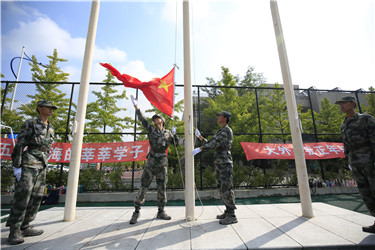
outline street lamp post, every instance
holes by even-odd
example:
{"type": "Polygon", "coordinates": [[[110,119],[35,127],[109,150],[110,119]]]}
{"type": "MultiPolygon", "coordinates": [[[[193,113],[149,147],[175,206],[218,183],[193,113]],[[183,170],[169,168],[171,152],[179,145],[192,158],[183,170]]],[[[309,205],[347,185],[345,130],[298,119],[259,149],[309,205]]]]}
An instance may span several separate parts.
{"type": "MultiPolygon", "coordinates": [[[[29,58],[24,51],[25,49],[24,45],[22,48],[22,53],[20,57],[15,57],[11,60],[10,64],[11,70],[13,74],[16,79],[15,85],[14,88],[12,95],[12,97],[9,109],[11,112],[13,109],[14,102],[15,96],[15,95],[17,87],[17,83],[19,79],[19,76],[23,59],[27,60],[28,61],[32,62],[32,59],[29,58]],[[13,67],[12,65],[14,60],[20,58],[20,60],[18,68],[17,75],[14,72],[13,67]],[[24,59],[24,55],[26,56],[24,59]]],[[[48,67],[41,63],[37,63],[40,65],[44,67],[48,67]]]]}
{"type": "MultiPolygon", "coordinates": [[[[18,68],[18,72],[17,73],[15,86],[13,92],[11,101],[10,106],[10,111],[14,110],[13,109],[14,100],[17,86],[17,84],[19,77],[21,67],[24,53],[25,48],[23,45],[22,50],[22,51],[19,64],[18,68]]],[[[10,64],[11,68],[11,69],[13,73],[14,74],[12,66],[12,63],[15,58],[18,58],[16,57],[14,58],[13,58],[10,64]]]]}

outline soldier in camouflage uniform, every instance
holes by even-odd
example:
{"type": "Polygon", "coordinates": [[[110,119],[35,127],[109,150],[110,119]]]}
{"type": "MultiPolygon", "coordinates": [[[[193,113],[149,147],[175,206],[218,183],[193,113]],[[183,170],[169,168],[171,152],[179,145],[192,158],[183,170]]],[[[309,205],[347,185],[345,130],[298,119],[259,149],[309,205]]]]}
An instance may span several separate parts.
{"type": "Polygon", "coordinates": [[[58,109],[50,101],[42,100],[37,103],[37,110],[40,116],[25,121],[18,136],[17,141],[12,153],[12,160],[16,179],[13,203],[6,226],[10,226],[10,233],[8,239],[9,244],[19,244],[25,241],[23,237],[40,235],[44,232],[35,228],[30,224],[35,218],[41,203],[44,193],[46,173],[46,169],[48,165],[49,150],[54,140],[54,128],[47,119],[52,115],[54,109],[58,109]]]}
{"type": "Polygon", "coordinates": [[[147,157],[147,162],[144,168],[144,171],[141,178],[141,188],[140,188],[136,199],[134,203],[135,205],[135,210],[130,221],[130,224],[135,224],[140,215],[140,210],[145,201],[145,195],[152,181],[154,176],[156,176],[157,190],[157,197],[158,209],[157,218],[166,220],[170,220],[172,218],[164,212],[164,208],[167,202],[166,192],[168,159],[166,152],[169,145],[174,143],[178,145],[178,139],[175,128],[173,126],[171,131],[164,129],[164,121],[162,117],[155,115],[152,118],[155,126],[149,123],[142,114],[137,105],[137,102],[132,95],[131,97],[136,110],[136,113],[143,126],[147,131],[151,149],[147,157]]]}
{"type": "MultiPolygon", "coordinates": [[[[341,110],[346,113],[346,117],[344,121],[341,125],[341,131],[344,147],[345,156],[349,165],[352,170],[357,183],[358,189],[363,199],[365,204],[372,215],[375,216],[375,119],[371,115],[365,114],[360,114],[355,112],[356,100],[353,96],[345,96],[335,103],[340,105],[341,110]]],[[[375,233],[375,223],[370,226],[362,227],[363,231],[368,232],[375,233]]]]}
{"type": "Polygon", "coordinates": [[[216,217],[220,220],[220,224],[226,225],[238,222],[234,210],[236,209],[235,202],[235,198],[233,190],[233,163],[231,153],[231,149],[233,138],[233,134],[231,129],[228,125],[231,115],[228,111],[223,111],[217,114],[218,118],[217,121],[221,128],[217,131],[213,137],[208,141],[204,138],[202,136],[198,130],[196,130],[196,135],[200,140],[206,143],[201,147],[193,150],[193,155],[205,150],[215,149],[215,159],[214,163],[217,186],[220,194],[221,199],[226,208],[224,213],[216,217]]]}

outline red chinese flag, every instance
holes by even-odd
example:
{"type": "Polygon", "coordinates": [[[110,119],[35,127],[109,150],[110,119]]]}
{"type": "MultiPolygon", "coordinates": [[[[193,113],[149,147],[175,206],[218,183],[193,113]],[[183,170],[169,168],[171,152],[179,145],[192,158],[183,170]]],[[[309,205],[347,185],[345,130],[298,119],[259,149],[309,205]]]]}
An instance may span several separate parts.
{"type": "Polygon", "coordinates": [[[111,71],[111,74],[121,81],[122,81],[125,87],[129,87],[139,89],[143,92],[147,99],[157,108],[162,112],[170,116],[171,117],[173,112],[174,102],[174,68],[165,76],[162,78],[154,78],[148,82],[142,82],[136,78],[126,74],[122,74],[116,69],[111,65],[107,63],[101,63],[99,64],[111,71]]]}

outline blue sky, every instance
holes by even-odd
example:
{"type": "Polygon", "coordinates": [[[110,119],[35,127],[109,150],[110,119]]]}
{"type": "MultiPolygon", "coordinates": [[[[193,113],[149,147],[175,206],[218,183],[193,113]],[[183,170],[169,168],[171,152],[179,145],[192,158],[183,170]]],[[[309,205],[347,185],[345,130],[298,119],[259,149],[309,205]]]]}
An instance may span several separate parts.
{"type": "MultiPolygon", "coordinates": [[[[375,16],[375,0],[279,0],[278,4],[284,32],[293,83],[303,88],[314,86],[320,89],[331,89],[337,87],[346,90],[366,89],[375,85],[375,16]]],[[[91,81],[100,83],[105,77],[105,71],[98,62],[109,62],[121,72],[131,75],[145,81],[157,76],[161,77],[168,73],[175,62],[180,68],[175,75],[177,84],[183,84],[183,58],[182,1],[107,1],[101,0],[91,81]]],[[[210,1],[199,0],[192,2],[192,56],[193,84],[207,84],[206,77],[211,77],[219,81],[222,66],[228,67],[234,75],[243,76],[249,66],[254,66],[256,72],[263,73],[268,83],[282,83],[282,79],[270,9],[269,0],[210,1]]],[[[1,73],[5,75],[5,80],[14,80],[9,64],[12,58],[20,55],[23,45],[28,56],[35,55],[40,62],[46,64],[55,47],[61,57],[69,61],[59,64],[63,71],[71,74],[68,81],[79,81],[91,6],[91,1],[14,1],[2,0],[1,5],[1,73]]],[[[30,66],[24,61],[19,80],[31,81],[30,66]]],[[[13,67],[17,72],[18,61],[14,60],[13,67]]]]}

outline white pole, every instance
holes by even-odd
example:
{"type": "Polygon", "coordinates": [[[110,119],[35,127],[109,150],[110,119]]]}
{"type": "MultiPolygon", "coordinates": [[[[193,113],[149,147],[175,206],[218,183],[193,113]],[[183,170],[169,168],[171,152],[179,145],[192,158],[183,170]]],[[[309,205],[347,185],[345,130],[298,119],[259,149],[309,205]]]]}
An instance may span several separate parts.
{"type": "Polygon", "coordinates": [[[82,71],[79,94],[77,107],[78,107],[76,116],[74,122],[76,125],[73,134],[72,150],[68,177],[67,190],[64,214],[64,221],[73,221],[75,218],[75,214],[77,195],[82,146],[82,141],[85,121],[89,84],[92,63],[92,59],[94,50],[97,25],[100,4],[100,0],[93,0],[92,3],[90,18],[86,42],[85,52],[82,71]]]}
{"type": "Polygon", "coordinates": [[[301,129],[299,119],[292,81],[289,66],[285,43],[282,30],[281,22],[278,10],[277,0],[271,0],[270,4],[274,25],[275,33],[282,73],[286,100],[291,132],[294,151],[297,176],[299,188],[302,211],[302,216],[312,218],[313,214],[310,191],[308,181],[308,177],[301,133],[301,129]]]}
{"type": "Polygon", "coordinates": [[[191,75],[191,65],[190,42],[190,33],[189,0],[183,0],[183,24],[184,58],[184,111],[185,133],[185,203],[186,209],[185,213],[186,217],[186,221],[195,221],[194,207],[195,209],[194,176],[194,158],[192,152],[194,146],[193,123],[193,110],[191,75]]]}
{"type": "Polygon", "coordinates": [[[16,81],[12,95],[12,97],[9,110],[12,111],[13,109],[14,102],[16,90],[17,88],[17,83],[19,79],[20,72],[23,58],[24,54],[25,47],[23,45],[22,50],[22,52],[18,68],[17,76],[16,77],[16,81]]]}

